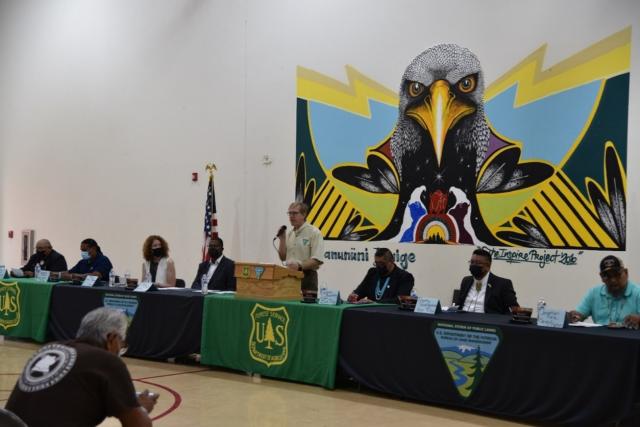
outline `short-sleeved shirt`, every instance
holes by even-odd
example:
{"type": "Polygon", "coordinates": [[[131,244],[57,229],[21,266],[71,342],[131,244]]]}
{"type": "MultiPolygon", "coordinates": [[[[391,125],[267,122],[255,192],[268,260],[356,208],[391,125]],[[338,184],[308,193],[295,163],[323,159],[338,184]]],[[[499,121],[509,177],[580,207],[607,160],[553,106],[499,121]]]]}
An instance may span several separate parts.
{"type": "Polygon", "coordinates": [[[107,416],[121,416],[124,411],[140,406],[137,400],[130,375],[124,362],[117,356],[101,348],[83,342],[72,341],[45,345],[28,361],[9,398],[6,408],[15,413],[30,427],[82,427],[99,425],[107,416]]]}
{"type": "Polygon", "coordinates": [[[113,267],[109,259],[101,253],[98,253],[95,259],[92,258],[80,260],[73,268],[68,271],[71,273],[82,274],[86,274],[90,273],[97,272],[101,273],[101,280],[107,280],[110,272],[113,267]]]}
{"type": "Polygon", "coordinates": [[[324,241],[321,233],[319,229],[305,222],[298,230],[291,229],[287,234],[286,243],[287,254],[286,255],[286,261],[295,261],[301,263],[306,260],[312,258],[322,263],[324,259],[324,241]]]}
{"type": "Polygon", "coordinates": [[[625,291],[621,296],[614,298],[607,290],[606,285],[599,285],[594,287],[589,290],[576,309],[577,311],[587,317],[591,316],[594,322],[598,324],[621,323],[627,315],[634,314],[640,314],[640,287],[628,281],[625,291]]]}

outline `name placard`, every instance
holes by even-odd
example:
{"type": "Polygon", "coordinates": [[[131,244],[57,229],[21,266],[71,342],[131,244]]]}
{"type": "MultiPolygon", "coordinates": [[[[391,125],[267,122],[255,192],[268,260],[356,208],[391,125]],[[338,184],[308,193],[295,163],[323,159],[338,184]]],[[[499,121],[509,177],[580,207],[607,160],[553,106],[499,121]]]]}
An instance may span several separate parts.
{"type": "Polygon", "coordinates": [[[93,287],[98,278],[97,276],[87,275],[84,280],[81,286],[84,287],[93,287]]]}
{"type": "Polygon", "coordinates": [[[134,292],[145,292],[155,290],[157,289],[152,282],[142,282],[138,284],[138,285],[134,290],[134,292]]]}
{"type": "Polygon", "coordinates": [[[324,305],[335,305],[339,304],[340,298],[340,293],[339,291],[326,288],[321,288],[319,294],[319,299],[318,303],[324,305]]]}
{"type": "Polygon", "coordinates": [[[415,307],[414,312],[420,313],[431,314],[437,314],[441,312],[441,306],[438,298],[427,298],[419,297],[416,303],[415,307]]]}
{"type": "Polygon", "coordinates": [[[4,279],[6,272],[6,267],[4,265],[0,265],[0,279],[4,279]]]}
{"type": "Polygon", "coordinates": [[[537,326],[556,328],[565,328],[567,325],[566,312],[565,310],[555,309],[545,306],[544,310],[541,311],[537,320],[537,326]]]}
{"type": "Polygon", "coordinates": [[[49,279],[50,275],[50,271],[45,270],[41,270],[38,274],[35,279],[40,282],[47,282],[49,279]]]}

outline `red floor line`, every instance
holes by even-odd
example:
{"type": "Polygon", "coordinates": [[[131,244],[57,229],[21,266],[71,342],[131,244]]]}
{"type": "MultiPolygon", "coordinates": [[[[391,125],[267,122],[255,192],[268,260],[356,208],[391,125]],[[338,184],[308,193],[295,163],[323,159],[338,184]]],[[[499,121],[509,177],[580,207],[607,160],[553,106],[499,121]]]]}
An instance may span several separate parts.
{"type": "Polygon", "coordinates": [[[201,369],[199,370],[189,371],[174,373],[170,374],[166,374],[154,376],[144,377],[136,379],[137,380],[142,380],[158,378],[173,376],[185,374],[195,373],[208,371],[211,369],[201,369]]]}
{"type": "Polygon", "coordinates": [[[138,379],[133,381],[138,381],[147,384],[163,389],[173,395],[174,401],[172,405],[165,411],[158,415],[152,418],[152,422],[167,415],[175,410],[181,405],[182,399],[180,394],[174,390],[166,386],[148,381],[138,379]]]}

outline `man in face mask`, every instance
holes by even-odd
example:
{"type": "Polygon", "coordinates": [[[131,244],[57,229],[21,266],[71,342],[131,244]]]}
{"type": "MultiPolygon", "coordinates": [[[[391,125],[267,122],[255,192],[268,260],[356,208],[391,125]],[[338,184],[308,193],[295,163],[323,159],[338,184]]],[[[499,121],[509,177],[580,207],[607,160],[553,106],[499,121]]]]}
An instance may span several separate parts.
{"type": "Polygon", "coordinates": [[[519,306],[511,280],[499,277],[490,272],[492,259],[491,255],[488,251],[481,249],[476,249],[473,252],[469,265],[469,270],[472,276],[467,276],[462,279],[459,296],[455,304],[465,311],[481,313],[489,313],[510,314],[510,308],[519,306]]]}
{"type": "Polygon", "coordinates": [[[83,240],[80,245],[80,252],[81,258],[75,266],[69,270],[68,274],[63,274],[62,278],[66,280],[70,279],[83,280],[88,275],[97,276],[99,280],[108,280],[109,272],[114,268],[108,257],[103,254],[101,248],[94,239],[89,238],[83,240]]]}
{"type": "Polygon", "coordinates": [[[207,285],[209,290],[236,291],[236,280],[234,276],[235,262],[222,254],[224,249],[222,239],[217,237],[210,240],[208,248],[208,256],[209,260],[199,264],[196,276],[192,284],[192,289],[201,289],[203,282],[207,285]]]}
{"type": "Polygon", "coordinates": [[[410,273],[402,269],[395,264],[393,255],[389,249],[385,248],[378,248],[374,256],[374,266],[369,269],[365,277],[357,288],[348,296],[348,301],[354,303],[377,302],[394,303],[398,303],[398,296],[409,296],[414,285],[414,278],[410,273]]]}
{"type": "Polygon", "coordinates": [[[67,264],[63,255],[53,250],[51,243],[46,239],[42,239],[36,242],[36,251],[29,259],[26,265],[20,269],[25,277],[33,277],[36,265],[39,265],[42,271],[43,270],[54,272],[62,272],[67,270],[67,264]]]}

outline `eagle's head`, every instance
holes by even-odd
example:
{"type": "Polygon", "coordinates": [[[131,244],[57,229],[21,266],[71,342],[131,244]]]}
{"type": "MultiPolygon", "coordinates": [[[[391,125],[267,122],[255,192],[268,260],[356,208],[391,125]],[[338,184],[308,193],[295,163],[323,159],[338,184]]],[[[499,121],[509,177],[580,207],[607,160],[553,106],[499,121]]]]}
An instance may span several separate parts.
{"type": "MultiPolygon", "coordinates": [[[[456,144],[461,144],[475,153],[475,173],[479,170],[488,146],[489,131],[484,115],[483,99],[484,87],[484,79],[478,58],[468,49],[452,44],[440,44],[425,50],[410,63],[403,76],[400,90],[399,119],[398,126],[404,126],[405,143],[411,145],[419,143],[415,133],[426,134],[429,138],[418,138],[423,142],[429,139],[432,145],[435,156],[436,167],[442,167],[446,139],[455,139],[456,144]]],[[[401,154],[412,151],[410,147],[400,147],[396,139],[396,146],[391,148],[401,154]]]]}

